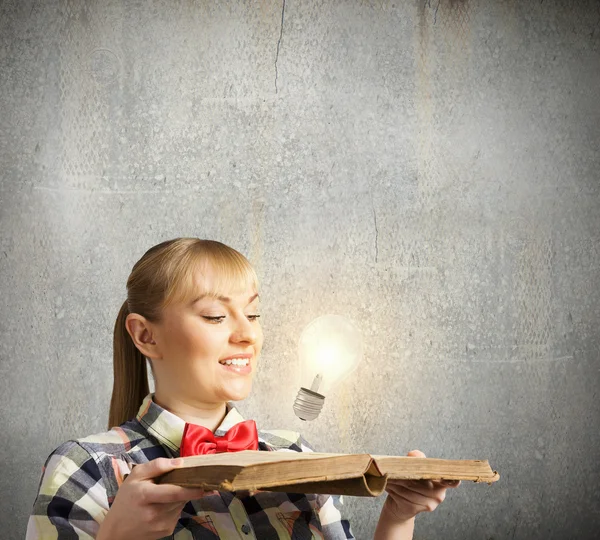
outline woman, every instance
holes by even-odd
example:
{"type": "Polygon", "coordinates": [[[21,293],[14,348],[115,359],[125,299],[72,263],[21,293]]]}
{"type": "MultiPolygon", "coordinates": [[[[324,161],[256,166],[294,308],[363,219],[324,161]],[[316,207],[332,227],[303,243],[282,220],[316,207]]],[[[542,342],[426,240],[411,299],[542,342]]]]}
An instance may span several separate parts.
{"type": "MultiPolygon", "coordinates": [[[[341,516],[341,497],[322,495],[304,495],[262,491],[251,493],[211,492],[154,482],[155,478],[181,465],[180,455],[194,444],[189,433],[202,433],[205,452],[224,451],[223,441],[242,426],[251,436],[248,448],[266,451],[313,451],[297,432],[257,430],[253,421],[245,421],[231,403],[248,396],[263,342],[259,311],[258,281],[252,266],[242,254],[219,242],[194,238],[178,238],[154,246],[135,264],[127,282],[127,298],[118,314],[114,331],[114,383],[107,432],[64,443],[54,450],[46,461],[27,531],[27,539],[45,538],[152,539],[167,537],[178,539],[252,539],[315,538],[342,539],[353,538],[348,521],[341,516]],[[156,389],[149,393],[146,366],[149,361],[156,389]]],[[[376,538],[412,538],[415,514],[433,510],[444,498],[446,486],[432,482],[395,482],[388,484],[388,494],[376,529],[376,538]]],[[[408,454],[424,457],[418,450],[408,454]]]]}

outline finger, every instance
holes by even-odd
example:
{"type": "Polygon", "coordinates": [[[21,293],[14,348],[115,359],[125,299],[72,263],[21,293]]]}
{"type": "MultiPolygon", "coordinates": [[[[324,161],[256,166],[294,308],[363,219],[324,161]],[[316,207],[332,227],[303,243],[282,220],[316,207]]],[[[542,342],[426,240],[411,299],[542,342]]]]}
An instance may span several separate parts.
{"type": "Polygon", "coordinates": [[[434,489],[434,483],[432,480],[426,479],[419,479],[421,480],[416,480],[413,485],[417,488],[421,488],[427,491],[434,489]]]}
{"type": "Polygon", "coordinates": [[[461,483],[461,481],[459,480],[442,480],[439,482],[435,482],[438,483],[443,487],[450,488],[454,488],[458,487],[461,483]]]}
{"type": "Polygon", "coordinates": [[[391,485],[404,487],[408,489],[417,490],[420,492],[424,491],[429,491],[435,487],[433,480],[423,479],[419,479],[417,480],[389,480],[387,485],[391,485]]]}
{"type": "Polygon", "coordinates": [[[424,453],[419,450],[412,450],[407,453],[407,456],[411,457],[415,457],[424,458],[426,457],[424,453]]]}
{"type": "Polygon", "coordinates": [[[161,506],[163,511],[169,514],[180,514],[183,510],[188,501],[184,501],[182,502],[171,503],[157,504],[157,505],[161,506]]]}
{"type": "Polygon", "coordinates": [[[445,490],[443,489],[434,492],[430,491],[425,493],[402,486],[393,486],[390,491],[396,496],[398,495],[409,501],[413,504],[423,507],[427,511],[433,511],[445,498],[445,490]]]}
{"type": "Polygon", "coordinates": [[[168,472],[181,466],[184,462],[182,458],[171,459],[165,458],[156,458],[146,463],[140,464],[135,466],[129,475],[129,479],[144,480],[152,479],[168,472]]]}
{"type": "Polygon", "coordinates": [[[416,488],[418,489],[423,488],[426,490],[437,489],[456,488],[461,484],[461,480],[450,480],[446,479],[434,480],[425,479],[415,480],[402,480],[396,479],[394,480],[388,480],[388,484],[402,485],[409,488],[416,488]]]}
{"type": "Polygon", "coordinates": [[[413,481],[406,481],[401,483],[391,482],[388,483],[388,487],[392,486],[393,487],[407,490],[418,494],[427,498],[432,498],[439,502],[443,501],[445,497],[445,492],[446,488],[435,484],[432,480],[415,480],[413,481]]]}
{"type": "Polygon", "coordinates": [[[430,498],[423,496],[418,493],[413,492],[400,486],[395,486],[391,487],[385,488],[392,493],[392,498],[400,498],[405,500],[412,505],[423,509],[418,512],[427,511],[431,511],[435,508],[434,504],[430,498]]]}
{"type": "Polygon", "coordinates": [[[202,497],[205,493],[202,488],[190,488],[169,484],[154,484],[148,482],[144,487],[143,496],[143,500],[151,504],[157,503],[161,504],[168,503],[179,503],[197,499],[202,497]]]}

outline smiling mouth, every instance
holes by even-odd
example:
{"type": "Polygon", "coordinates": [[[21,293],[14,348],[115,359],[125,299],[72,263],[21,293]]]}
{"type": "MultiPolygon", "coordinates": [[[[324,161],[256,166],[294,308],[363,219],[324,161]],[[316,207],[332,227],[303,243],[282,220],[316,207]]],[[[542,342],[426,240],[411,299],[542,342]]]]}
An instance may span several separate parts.
{"type": "Polygon", "coordinates": [[[244,367],[249,365],[250,363],[250,359],[248,358],[238,358],[236,359],[229,359],[220,361],[218,362],[222,365],[237,367],[244,367]]]}
{"type": "Polygon", "coordinates": [[[250,358],[233,358],[235,359],[230,359],[219,361],[225,372],[232,374],[243,376],[248,376],[252,373],[253,369],[250,358]]]}

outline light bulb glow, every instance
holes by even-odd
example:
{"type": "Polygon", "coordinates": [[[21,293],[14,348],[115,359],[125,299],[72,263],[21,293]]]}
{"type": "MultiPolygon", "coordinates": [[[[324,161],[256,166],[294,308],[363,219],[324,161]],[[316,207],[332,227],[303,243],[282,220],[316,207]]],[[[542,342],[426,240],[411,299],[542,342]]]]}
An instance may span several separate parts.
{"type": "Polygon", "coordinates": [[[318,393],[325,394],[332,389],[356,369],[362,357],[362,339],[358,328],[347,318],[337,315],[324,315],[312,321],[302,332],[299,342],[299,353],[301,364],[301,382],[303,387],[311,388],[316,376],[321,376],[318,393]]]}

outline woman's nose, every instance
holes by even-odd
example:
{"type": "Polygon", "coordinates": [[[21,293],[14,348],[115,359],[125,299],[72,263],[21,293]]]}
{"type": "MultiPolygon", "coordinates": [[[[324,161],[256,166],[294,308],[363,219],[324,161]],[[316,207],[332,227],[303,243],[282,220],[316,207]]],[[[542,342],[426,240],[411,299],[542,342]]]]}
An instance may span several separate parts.
{"type": "Polygon", "coordinates": [[[232,340],[237,342],[242,341],[252,343],[256,342],[256,336],[257,332],[253,325],[245,316],[242,316],[237,319],[236,325],[232,333],[232,340]]]}

